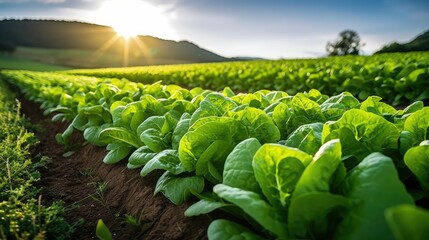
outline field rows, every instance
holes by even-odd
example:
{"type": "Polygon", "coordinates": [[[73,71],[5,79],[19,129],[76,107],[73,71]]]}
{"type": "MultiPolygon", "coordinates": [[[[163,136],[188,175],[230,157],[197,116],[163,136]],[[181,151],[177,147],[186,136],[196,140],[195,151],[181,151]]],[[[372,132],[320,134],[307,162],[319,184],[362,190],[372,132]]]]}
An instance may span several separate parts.
{"type": "MultiPolygon", "coordinates": [[[[377,88],[364,88],[353,94],[346,92],[332,80],[328,80],[340,93],[327,96],[314,89],[301,93],[303,89],[283,79],[283,88],[291,91],[262,90],[238,94],[231,90],[253,90],[260,88],[249,84],[266,81],[242,80],[243,89],[233,83],[219,92],[197,88],[187,89],[174,85],[163,85],[159,82],[147,85],[125,80],[68,75],[69,74],[4,71],[0,77],[20,89],[27,98],[40,103],[47,113],[55,113],[54,121],[68,120],[70,124],[65,132],[57,135],[57,141],[67,145],[73,130],[82,131],[85,139],[92,144],[105,147],[109,152],[102,161],[108,164],[126,161],[129,169],[141,169],[141,177],[155,170],[165,171],[157,183],[155,193],[160,192],[175,204],[181,204],[193,195],[201,199],[186,211],[186,216],[194,216],[222,209],[240,221],[214,220],[207,231],[209,239],[226,239],[237,237],[244,239],[288,238],[305,239],[423,239],[428,235],[429,149],[429,107],[425,107],[422,101],[415,101],[400,111],[385,102],[378,96],[365,96],[377,88]],[[414,224],[402,224],[409,220],[414,224]]],[[[392,97],[398,101],[404,98],[416,100],[425,94],[428,70],[424,60],[407,66],[379,67],[377,75],[407,72],[403,78],[414,83],[392,97]],[[420,85],[417,94],[415,84],[420,85]]],[[[106,69],[94,74],[100,77],[111,76],[106,69]]],[[[360,64],[339,66],[346,72],[360,64]]],[[[220,77],[214,90],[226,85],[220,77]]],[[[211,87],[212,80],[203,79],[204,86],[211,87]]],[[[166,74],[175,82],[174,75],[166,67],[166,74]]],[[[191,80],[183,78],[189,85],[202,86],[191,80]]],[[[305,60],[297,63],[297,68],[302,69],[305,60]]],[[[310,88],[324,77],[318,80],[306,85],[310,88]]],[[[307,70],[306,77],[316,73],[307,70]]],[[[380,90],[391,88],[380,85],[380,90]]],[[[399,81],[392,80],[395,87],[399,81]]],[[[258,72],[258,67],[250,67],[258,72]]],[[[204,70],[212,68],[205,65],[204,70]]]]}
{"type": "Polygon", "coordinates": [[[300,92],[316,89],[323,93],[331,96],[339,94],[345,91],[349,92],[355,96],[361,101],[372,95],[377,95],[393,105],[404,104],[409,102],[429,99],[429,52],[414,52],[416,53],[383,54],[371,56],[361,56],[333,57],[321,59],[288,60],[274,61],[257,61],[179,65],[120,68],[72,70],[65,73],[99,77],[122,78],[146,84],[151,84],[160,80],[165,84],[174,84],[189,88],[200,87],[220,91],[227,85],[235,92],[253,92],[263,89],[284,91],[293,95],[300,92]]]}

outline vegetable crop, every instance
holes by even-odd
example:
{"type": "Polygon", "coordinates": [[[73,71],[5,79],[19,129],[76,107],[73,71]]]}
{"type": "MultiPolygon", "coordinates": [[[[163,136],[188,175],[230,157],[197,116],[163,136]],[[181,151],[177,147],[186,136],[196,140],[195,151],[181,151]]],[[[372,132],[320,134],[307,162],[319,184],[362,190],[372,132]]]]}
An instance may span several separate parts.
{"type": "Polygon", "coordinates": [[[129,169],[141,169],[142,177],[157,169],[164,172],[158,180],[155,192],[161,192],[175,204],[181,204],[193,195],[201,199],[186,211],[186,215],[193,216],[221,209],[234,216],[239,222],[228,220],[214,220],[207,231],[210,239],[379,239],[406,238],[425,239],[428,235],[428,196],[429,157],[428,151],[429,109],[419,100],[398,111],[377,96],[370,96],[362,101],[346,91],[329,97],[314,89],[292,95],[284,91],[259,90],[253,93],[235,93],[228,87],[218,92],[197,87],[189,90],[175,85],[163,85],[159,82],[147,85],[123,80],[50,73],[4,71],[1,77],[22,89],[27,97],[41,103],[48,113],[56,113],[52,120],[68,120],[72,122],[65,132],[56,137],[60,143],[69,144],[68,139],[73,131],[80,130],[87,141],[98,146],[105,146],[109,152],[103,160],[108,165],[125,160],[129,169]],[[408,221],[413,224],[401,224],[408,221]]]}
{"type": "Polygon", "coordinates": [[[187,88],[199,87],[221,91],[226,85],[238,92],[253,92],[262,89],[285,91],[293,96],[297,93],[316,89],[325,94],[332,96],[347,91],[362,101],[372,95],[376,95],[393,104],[406,104],[410,102],[428,99],[429,95],[429,52],[415,52],[413,53],[393,53],[370,56],[360,56],[334,57],[315,59],[264,61],[256,61],[198,64],[120,68],[75,70],[67,71],[67,73],[101,77],[125,78],[129,80],[149,84],[162,80],[164,84],[176,84],[187,88]]]}

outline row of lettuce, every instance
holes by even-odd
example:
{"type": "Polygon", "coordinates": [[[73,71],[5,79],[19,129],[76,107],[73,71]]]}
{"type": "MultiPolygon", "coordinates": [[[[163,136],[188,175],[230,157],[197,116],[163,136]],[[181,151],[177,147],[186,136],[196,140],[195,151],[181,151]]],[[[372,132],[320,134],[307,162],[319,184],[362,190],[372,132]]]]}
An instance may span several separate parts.
{"type": "Polygon", "coordinates": [[[7,85],[0,78],[0,192],[0,239],[68,239],[74,229],[73,225],[68,224],[64,218],[64,208],[58,201],[48,206],[42,205],[43,200],[35,183],[39,180],[40,175],[36,168],[43,166],[46,159],[41,157],[38,162],[33,162],[30,158],[29,148],[37,143],[34,134],[25,130],[28,125],[19,112],[20,107],[19,103],[15,102],[7,85]]]}
{"type": "Polygon", "coordinates": [[[145,176],[155,170],[163,171],[156,185],[155,192],[161,192],[175,204],[181,204],[193,195],[201,199],[185,211],[186,216],[194,216],[220,209],[232,215],[239,222],[223,219],[213,220],[208,229],[208,239],[427,239],[429,234],[429,109],[418,100],[401,111],[383,102],[380,97],[372,96],[361,102],[347,91],[329,98],[316,90],[291,95],[281,91],[261,91],[245,94],[236,94],[228,88],[218,92],[196,88],[188,90],[175,85],[162,85],[158,82],[150,85],[122,80],[60,74],[11,71],[3,71],[2,78],[21,89],[27,98],[40,103],[47,113],[56,113],[52,119],[56,121],[67,120],[71,123],[65,132],[57,135],[57,141],[69,145],[68,139],[73,131],[80,130],[87,141],[98,146],[105,146],[109,151],[103,160],[107,165],[128,160],[127,168],[140,170],[141,175],[145,176]]]}
{"type": "Polygon", "coordinates": [[[67,73],[104,77],[124,78],[133,81],[149,84],[162,80],[164,84],[176,84],[188,88],[199,87],[215,90],[221,90],[226,86],[230,86],[236,92],[252,92],[262,89],[283,90],[290,94],[316,89],[323,93],[331,96],[347,91],[362,100],[371,95],[377,95],[394,105],[429,99],[429,52],[416,52],[414,53],[395,53],[366,56],[335,57],[319,59],[262,61],[176,65],[121,68],[72,70],[67,73]]]}

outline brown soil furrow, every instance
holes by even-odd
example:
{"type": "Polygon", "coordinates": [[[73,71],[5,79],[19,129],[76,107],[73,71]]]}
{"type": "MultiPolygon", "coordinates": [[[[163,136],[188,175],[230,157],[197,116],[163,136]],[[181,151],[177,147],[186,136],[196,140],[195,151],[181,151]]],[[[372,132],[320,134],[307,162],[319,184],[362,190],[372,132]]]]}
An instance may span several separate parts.
{"type": "Polygon", "coordinates": [[[51,159],[45,168],[40,168],[41,176],[40,185],[43,189],[41,193],[45,203],[60,200],[64,201],[66,206],[71,209],[67,213],[67,218],[73,222],[83,217],[85,223],[79,227],[73,236],[73,239],[96,239],[95,230],[98,219],[102,219],[112,232],[115,239],[206,239],[206,230],[210,221],[208,215],[194,218],[185,218],[184,212],[190,203],[177,206],[168,201],[162,194],[153,195],[156,182],[162,172],[156,172],[142,178],[139,171],[126,169],[126,162],[110,165],[103,164],[102,160],[106,153],[106,149],[83,143],[82,134],[78,132],[74,134],[71,139],[75,153],[68,158],[61,155],[67,151],[63,146],[56,143],[55,135],[66,129],[67,123],[52,123],[49,117],[43,117],[38,105],[22,99],[22,111],[30,120],[34,124],[39,124],[44,131],[38,133],[40,143],[36,150],[35,155],[40,154],[47,156],[51,159]],[[141,224],[137,228],[125,223],[125,214],[130,214],[138,218],[141,216],[141,224]],[[103,183],[107,183],[103,193],[97,194],[96,187],[103,183]],[[78,207],[70,208],[77,205],[78,207]]]}

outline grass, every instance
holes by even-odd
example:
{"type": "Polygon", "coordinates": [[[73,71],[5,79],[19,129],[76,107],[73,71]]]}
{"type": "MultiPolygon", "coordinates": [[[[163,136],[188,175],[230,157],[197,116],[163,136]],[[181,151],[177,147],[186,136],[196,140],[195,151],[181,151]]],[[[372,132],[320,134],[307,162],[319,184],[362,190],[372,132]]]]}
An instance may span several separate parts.
{"type": "Polygon", "coordinates": [[[40,194],[40,189],[34,185],[41,178],[37,168],[43,166],[43,162],[47,162],[45,157],[41,162],[34,162],[30,157],[30,147],[38,143],[33,133],[27,131],[26,127],[26,122],[20,114],[20,106],[19,102],[15,102],[13,96],[2,79],[0,79],[0,193],[0,239],[54,239],[67,239],[75,229],[76,225],[67,223],[64,217],[65,209],[61,202],[55,202],[48,206],[42,204],[42,197],[40,194]]]}
{"type": "Polygon", "coordinates": [[[109,209],[108,205],[105,199],[104,194],[105,193],[108,182],[105,182],[102,181],[98,182],[92,182],[87,185],[93,185],[95,188],[95,193],[90,195],[90,196],[93,200],[98,202],[103,205],[106,209],[109,209]]]}
{"type": "Polygon", "coordinates": [[[43,71],[49,71],[68,70],[72,68],[70,68],[56,65],[47,64],[35,61],[36,60],[27,59],[25,58],[12,55],[11,56],[7,55],[0,55],[0,69],[11,69],[22,70],[43,71]]]}
{"type": "Polygon", "coordinates": [[[95,68],[105,66],[105,67],[118,66],[122,66],[123,60],[121,55],[119,56],[114,54],[108,53],[104,53],[102,54],[87,50],[67,49],[49,49],[45,48],[23,47],[18,47],[16,52],[13,54],[22,58],[45,63],[50,64],[62,66],[66,66],[70,68],[95,68]]]}
{"type": "Polygon", "coordinates": [[[145,211],[141,210],[140,215],[138,217],[131,214],[125,214],[124,217],[125,218],[124,223],[128,224],[129,225],[134,227],[135,228],[141,228],[142,224],[143,224],[142,220],[144,212],[145,211]]]}
{"type": "MultiPolygon", "coordinates": [[[[0,55],[0,69],[15,69],[22,70],[45,71],[67,70],[75,68],[84,68],[82,69],[93,68],[123,67],[124,62],[124,53],[118,53],[88,50],[68,49],[51,49],[45,48],[25,47],[19,46],[16,51],[12,56],[4,55],[0,55]]],[[[151,58],[150,62],[155,65],[188,63],[188,61],[177,59],[151,58]]],[[[147,65],[148,63],[143,63],[140,56],[134,52],[129,52],[129,66],[134,66],[147,65]]]]}

